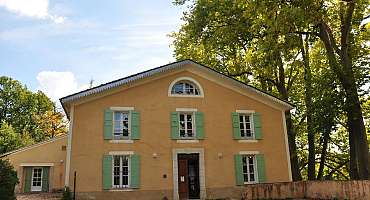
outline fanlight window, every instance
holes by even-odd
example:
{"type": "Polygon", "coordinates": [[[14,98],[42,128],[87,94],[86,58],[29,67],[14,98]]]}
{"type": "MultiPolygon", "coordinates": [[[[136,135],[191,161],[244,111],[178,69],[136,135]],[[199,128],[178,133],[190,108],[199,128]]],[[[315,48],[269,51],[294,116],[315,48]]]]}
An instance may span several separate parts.
{"type": "Polygon", "coordinates": [[[200,91],[198,87],[193,83],[189,81],[180,81],[173,85],[171,92],[171,94],[180,95],[200,95],[200,91]]]}

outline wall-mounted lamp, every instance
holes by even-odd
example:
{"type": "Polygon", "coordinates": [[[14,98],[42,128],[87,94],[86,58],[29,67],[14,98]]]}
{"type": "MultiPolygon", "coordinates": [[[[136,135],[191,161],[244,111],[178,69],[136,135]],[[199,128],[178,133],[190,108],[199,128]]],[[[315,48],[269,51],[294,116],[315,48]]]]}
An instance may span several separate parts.
{"type": "Polygon", "coordinates": [[[223,154],[222,153],[218,153],[217,155],[220,160],[223,156],[223,154]]]}
{"type": "Polygon", "coordinates": [[[156,153],[154,153],[152,154],[153,158],[157,158],[158,156],[158,154],[156,153]]]}

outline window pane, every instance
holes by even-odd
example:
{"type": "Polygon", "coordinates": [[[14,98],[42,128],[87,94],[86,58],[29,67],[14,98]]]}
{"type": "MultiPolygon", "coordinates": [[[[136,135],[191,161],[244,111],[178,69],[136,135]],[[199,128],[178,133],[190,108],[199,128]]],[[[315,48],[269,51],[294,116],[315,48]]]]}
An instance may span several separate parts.
{"type": "Polygon", "coordinates": [[[250,122],[250,117],[251,116],[247,115],[245,117],[246,122],[250,122]]]}
{"type": "Polygon", "coordinates": [[[255,177],[254,174],[250,174],[249,178],[251,182],[254,182],[255,181],[255,177]]]}
{"type": "Polygon", "coordinates": [[[173,89],[173,93],[178,94],[182,94],[183,92],[183,84],[182,83],[178,83],[174,85],[173,89]]]}
{"type": "Polygon", "coordinates": [[[180,121],[184,121],[185,118],[184,114],[180,114],[180,121]]]}
{"type": "Polygon", "coordinates": [[[128,184],[128,176],[123,176],[122,179],[123,177],[122,184],[123,186],[127,186],[128,184]]]}
{"type": "Polygon", "coordinates": [[[187,116],[186,114],[187,121],[190,121],[191,123],[192,119],[192,115],[188,114],[187,116]]]}
{"type": "Polygon", "coordinates": [[[239,116],[240,123],[243,123],[244,121],[244,116],[242,115],[239,116]]]}
{"type": "Polygon", "coordinates": [[[180,130],[180,137],[185,137],[185,130],[180,130]]]}
{"type": "Polygon", "coordinates": [[[121,112],[114,112],[114,120],[117,121],[117,120],[120,121],[121,119],[121,112]]]}

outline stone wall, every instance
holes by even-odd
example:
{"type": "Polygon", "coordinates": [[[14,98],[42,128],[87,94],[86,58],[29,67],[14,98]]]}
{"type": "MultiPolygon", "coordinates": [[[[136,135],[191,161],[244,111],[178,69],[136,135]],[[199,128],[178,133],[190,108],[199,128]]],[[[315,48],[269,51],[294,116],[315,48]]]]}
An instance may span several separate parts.
{"type": "Polygon", "coordinates": [[[310,199],[351,199],[361,200],[370,199],[370,183],[369,179],[364,181],[313,181],[291,182],[280,183],[262,184],[254,184],[245,186],[243,193],[243,197],[246,199],[301,199],[305,198],[310,199]]]}

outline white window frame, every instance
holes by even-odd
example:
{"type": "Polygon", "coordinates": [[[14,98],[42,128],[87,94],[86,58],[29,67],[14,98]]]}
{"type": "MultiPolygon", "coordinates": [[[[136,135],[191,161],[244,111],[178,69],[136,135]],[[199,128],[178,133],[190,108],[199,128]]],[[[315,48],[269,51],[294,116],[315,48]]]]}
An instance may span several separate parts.
{"type": "Polygon", "coordinates": [[[122,143],[118,141],[130,141],[126,143],[133,143],[133,141],[131,141],[131,111],[135,110],[134,109],[134,107],[110,107],[110,111],[111,109],[113,113],[112,112],[113,117],[112,124],[112,136],[113,140],[111,140],[111,143],[122,143]],[[114,133],[115,133],[115,113],[117,112],[128,113],[128,134],[127,138],[126,136],[116,137],[114,133]]]}
{"type": "Polygon", "coordinates": [[[131,182],[131,154],[112,154],[112,188],[115,189],[125,189],[130,188],[131,182]],[[120,158],[120,163],[119,167],[120,172],[119,179],[120,184],[119,185],[115,185],[114,182],[114,168],[115,164],[114,162],[115,156],[119,156],[120,158]],[[128,174],[127,176],[128,180],[127,185],[122,185],[123,180],[122,176],[123,170],[123,162],[122,158],[124,157],[127,157],[128,159],[128,163],[127,161],[128,167],[128,174]]]}
{"type": "MultiPolygon", "coordinates": [[[[196,124],[195,117],[195,111],[187,111],[183,110],[185,111],[178,111],[179,113],[178,112],[179,118],[179,130],[178,135],[179,133],[179,138],[182,140],[191,140],[196,139],[196,129],[195,122],[196,124]],[[180,116],[182,114],[187,115],[191,115],[192,117],[192,124],[193,136],[191,137],[182,137],[180,133],[181,129],[181,125],[180,116]]],[[[187,134],[187,124],[186,117],[184,117],[185,123],[185,134],[187,134]]]]}
{"type": "Polygon", "coordinates": [[[43,168],[41,167],[33,167],[32,170],[31,185],[31,191],[34,192],[38,192],[42,191],[43,179],[43,168]],[[34,170],[36,169],[41,169],[40,178],[41,178],[40,181],[40,186],[33,186],[33,181],[34,181],[33,179],[35,178],[34,174],[35,176],[34,172],[35,172],[34,170]]]}
{"type": "Polygon", "coordinates": [[[204,91],[200,84],[194,79],[190,77],[178,77],[180,78],[176,78],[174,81],[173,80],[169,86],[168,91],[168,96],[171,97],[198,97],[203,98],[204,96],[204,91]],[[176,83],[180,82],[182,81],[189,82],[193,84],[199,91],[198,90],[199,94],[198,95],[192,94],[191,95],[187,94],[172,94],[172,89],[176,83]]]}
{"type": "Polygon", "coordinates": [[[255,139],[254,123],[253,114],[249,113],[239,113],[239,123],[240,135],[242,139],[250,140],[251,139],[255,139]],[[247,130],[246,126],[247,122],[246,121],[246,117],[249,117],[250,128],[251,136],[246,136],[248,128],[247,130]],[[242,122],[244,126],[244,136],[242,136],[242,130],[240,125],[242,122]],[[241,120],[240,122],[240,117],[243,117],[243,122],[241,120]]]}
{"type": "Polygon", "coordinates": [[[246,152],[241,154],[242,158],[242,167],[243,183],[246,184],[251,184],[258,183],[258,172],[256,154],[253,153],[255,152],[246,152]],[[248,156],[252,156],[253,158],[254,173],[254,177],[255,181],[249,181],[245,182],[244,179],[245,174],[247,175],[248,180],[250,179],[249,174],[250,176],[249,170],[249,166],[248,156]],[[243,158],[246,157],[247,161],[247,173],[245,173],[244,174],[243,158]]]}

